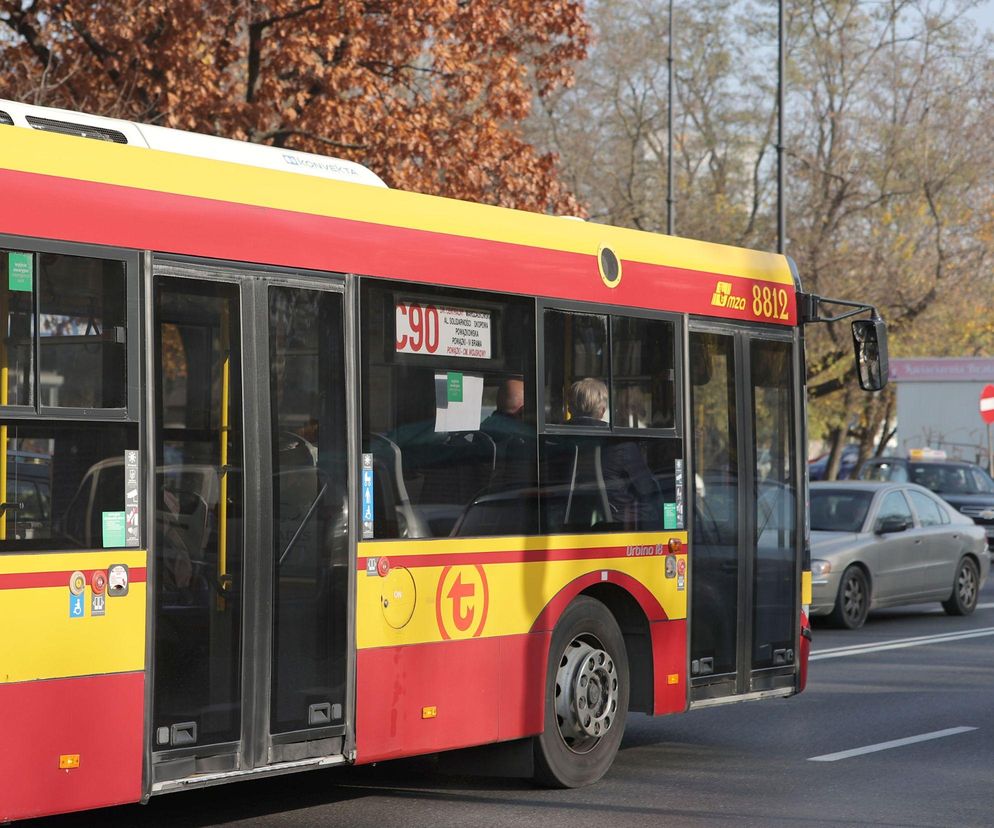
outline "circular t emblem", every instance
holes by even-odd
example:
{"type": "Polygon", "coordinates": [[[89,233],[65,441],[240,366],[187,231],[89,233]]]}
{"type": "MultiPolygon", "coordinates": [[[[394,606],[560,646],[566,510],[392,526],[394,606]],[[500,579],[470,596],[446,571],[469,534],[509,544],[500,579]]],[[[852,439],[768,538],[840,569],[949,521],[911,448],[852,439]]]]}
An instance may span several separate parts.
{"type": "Polygon", "coordinates": [[[484,629],[489,605],[489,588],[484,568],[479,565],[466,566],[447,566],[442,572],[438,582],[435,602],[438,628],[443,640],[479,637],[484,629]]]}

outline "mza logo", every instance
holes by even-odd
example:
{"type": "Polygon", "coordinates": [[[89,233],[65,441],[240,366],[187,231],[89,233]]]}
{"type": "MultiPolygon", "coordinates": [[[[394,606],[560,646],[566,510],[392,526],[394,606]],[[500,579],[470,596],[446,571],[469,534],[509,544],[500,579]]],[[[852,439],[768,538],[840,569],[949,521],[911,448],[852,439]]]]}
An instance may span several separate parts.
{"type": "Polygon", "coordinates": [[[444,569],[439,579],[436,594],[436,614],[439,631],[444,639],[457,639],[481,636],[485,623],[489,604],[489,590],[486,575],[482,565],[467,566],[449,566],[444,569]]]}
{"type": "Polygon", "coordinates": [[[717,282],[715,291],[712,296],[711,304],[718,307],[734,310],[744,310],[746,306],[746,298],[732,295],[732,284],[729,282],[720,281],[717,282]]]}

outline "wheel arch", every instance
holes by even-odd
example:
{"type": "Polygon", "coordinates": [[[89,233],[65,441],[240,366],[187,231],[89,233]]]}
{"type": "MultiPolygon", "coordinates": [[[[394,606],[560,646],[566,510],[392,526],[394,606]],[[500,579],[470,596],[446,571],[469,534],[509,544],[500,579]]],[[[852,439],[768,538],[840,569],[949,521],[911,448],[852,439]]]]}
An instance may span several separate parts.
{"type": "Polygon", "coordinates": [[[613,616],[621,631],[629,658],[630,690],[629,709],[639,712],[653,713],[656,676],[650,622],[667,620],[666,614],[656,597],[641,583],[627,574],[611,570],[599,570],[579,577],[563,587],[549,602],[532,625],[532,632],[552,630],[565,610],[577,596],[583,595],[593,598],[603,604],[613,616]]]}
{"type": "Polygon", "coordinates": [[[583,590],[580,594],[594,598],[606,606],[614,617],[622,633],[628,657],[630,691],[629,710],[652,714],[654,699],[654,674],[653,651],[648,619],[641,607],[630,593],[616,584],[602,583],[583,590]]]}

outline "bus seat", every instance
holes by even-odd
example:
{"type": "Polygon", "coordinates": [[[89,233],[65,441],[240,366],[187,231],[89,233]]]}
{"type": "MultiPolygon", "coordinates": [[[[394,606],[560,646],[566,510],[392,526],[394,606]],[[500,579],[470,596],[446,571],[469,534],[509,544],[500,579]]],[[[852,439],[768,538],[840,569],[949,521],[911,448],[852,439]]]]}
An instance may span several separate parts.
{"type": "Polygon", "coordinates": [[[490,488],[497,463],[497,448],[493,438],[481,431],[449,432],[430,454],[421,470],[424,480],[420,502],[426,504],[465,505],[467,500],[490,488]]]}
{"type": "Polygon", "coordinates": [[[370,445],[374,462],[374,503],[376,532],[377,536],[418,538],[431,536],[431,532],[426,522],[411,502],[404,477],[402,452],[397,444],[382,434],[374,433],[370,445]]]}
{"type": "Polygon", "coordinates": [[[571,491],[565,515],[565,526],[575,529],[589,528],[599,524],[612,521],[612,513],[603,474],[600,445],[584,445],[578,446],[575,470],[571,484],[571,491]]]}

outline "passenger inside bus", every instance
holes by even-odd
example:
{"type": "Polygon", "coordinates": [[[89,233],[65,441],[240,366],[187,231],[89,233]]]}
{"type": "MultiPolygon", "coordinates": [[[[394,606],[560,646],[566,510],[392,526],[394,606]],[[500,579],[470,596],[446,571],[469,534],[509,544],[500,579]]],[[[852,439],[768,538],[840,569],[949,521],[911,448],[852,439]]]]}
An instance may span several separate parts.
{"type": "MultiPolygon", "coordinates": [[[[632,440],[613,440],[585,448],[579,459],[578,472],[592,461],[595,484],[603,489],[608,509],[607,520],[625,529],[642,529],[661,528],[662,506],[659,487],[640,450],[638,443],[632,440]]],[[[587,377],[572,384],[569,396],[572,425],[605,428],[609,425],[605,420],[609,397],[607,385],[599,379],[587,377]]]]}

